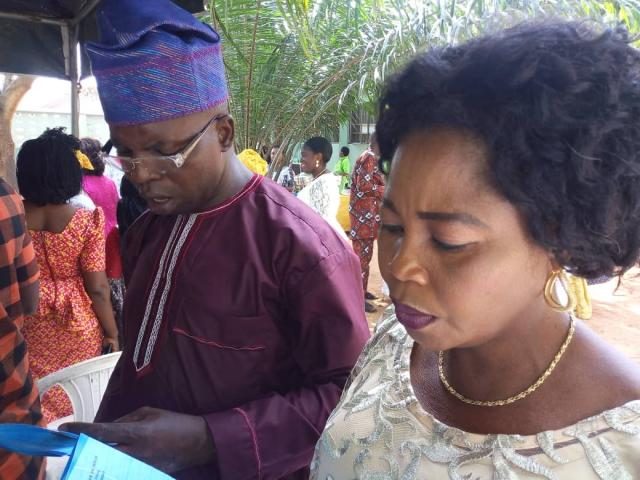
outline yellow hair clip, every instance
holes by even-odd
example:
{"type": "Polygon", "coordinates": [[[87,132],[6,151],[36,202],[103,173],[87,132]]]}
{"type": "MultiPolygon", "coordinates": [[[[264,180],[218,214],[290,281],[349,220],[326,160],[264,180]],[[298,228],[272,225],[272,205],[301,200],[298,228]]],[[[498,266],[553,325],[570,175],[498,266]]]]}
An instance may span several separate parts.
{"type": "Polygon", "coordinates": [[[81,167],[86,170],[92,171],[95,169],[94,168],[89,158],[84,153],[79,150],[75,150],[75,155],[81,167]]]}

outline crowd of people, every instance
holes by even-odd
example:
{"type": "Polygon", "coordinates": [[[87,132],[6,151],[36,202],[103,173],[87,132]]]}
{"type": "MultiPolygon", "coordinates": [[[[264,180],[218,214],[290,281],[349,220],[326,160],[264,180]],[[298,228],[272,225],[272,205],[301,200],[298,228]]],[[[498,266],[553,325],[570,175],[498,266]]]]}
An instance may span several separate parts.
{"type": "MultiPolygon", "coordinates": [[[[61,430],[88,434],[181,479],[537,479],[628,479],[640,477],[640,368],[581,323],[590,313],[584,280],[622,276],[640,261],[640,57],[626,31],[560,21],[526,24],[456,45],[419,54],[387,82],[379,101],[376,132],[352,168],[345,147],[332,173],[328,167],[334,148],[325,137],[312,137],[302,145],[300,168],[309,181],[299,186],[294,165],[287,165],[275,183],[250,167],[265,168],[251,150],[240,160],[234,149],[235,126],[227,107],[228,95],[219,34],[168,0],[103,0],[97,10],[100,41],[86,45],[111,137],[108,146],[52,128],[22,146],[17,157],[18,194],[0,180],[1,285],[0,292],[0,421],[44,425],[73,413],[63,391],[52,389],[39,400],[34,381],[69,365],[108,352],[122,350],[94,423],[63,423],[61,430]],[[371,333],[364,312],[374,311],[367,278],[377,239],[380,269],[392,301],[371,333]],[[349,190],[349,228],[337,222],[341,194],[349,190]],[[125,173],[119,189],[104,173],[106,165],[116,165],[125,173]]],[[[44,459],[0,450],[0,479],[42,479],[44,459]]],[[[280,144],[264,154],[274,164],[284,164],[280,144]]]]}
{"type": "MultiPolygon", "coordinates": [[[[118,334],[106,270],[106,230],[105,211],[115,215],[117,192],[112,204],[104,210],[99,207],[94,209],[78,208],[69,202],[82,188],[91,185],[91,196],[97,200],[102,198],[102,189],[95,183],[83,181],[83,170],[77,157],[83,155],[84,169],[94,173],[95,169],[81,149],[81,142],[61,129],[51,129],[36,139],[25,142],[18,155],[17,164],[18,187],[24,202],[26,224],[33,243],[40,273],[40,297],[37,313],[26,317],[22,331],[28,346],[32,373],[36,380],[65,367],[100,355],[103,348],[119,349],[118,334]]],[[[70,401],[60,388],[54,388],[45,394],[42,400],[42,412],[47,423],[72,414],[70,401]]],[[[103,191],[111,192],[112,183],[103,191]]]]}

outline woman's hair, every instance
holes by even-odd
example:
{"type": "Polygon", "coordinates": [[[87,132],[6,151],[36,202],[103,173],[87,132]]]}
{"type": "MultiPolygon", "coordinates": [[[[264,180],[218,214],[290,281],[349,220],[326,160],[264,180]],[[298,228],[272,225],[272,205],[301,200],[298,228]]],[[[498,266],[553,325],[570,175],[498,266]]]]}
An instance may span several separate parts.
{"type": "Polygon", "coordinates": [[[431,51],[415,58],[386,86],[379,105],[379,118],[376,126],[382,161],[391,160],[398,145],[412,132],[449,128],[470,133],[483,141],[487,152],[486,174],[493,187],[516,207],[523,216],[530,235],[538,244],[552,253],[559,264],[573,273],[587,278],[620,275],[637,263],[640,249],[640,53],[630,46],[627,32],[622,28],[597,33],[583,23],[558,23],[526,24],[458,46],[431,51]]]}
{"type": "Polygon", "coordinates": [[[326,138],[322,137],[312,137],[305,142],[303,146],[311,150],[315,154],[322,154],[322,160],[325,165],[330,161],[333,151],[332,145],[326,138]]]}
{"type": "Polygon", "coordinates": [[[17,177],[20,193],[26,200],[40,206],[48,204],[63,204],[81,191],[82,170],[76,157],[75,153],[80,147],[80,142],[76,137],[64,133],[64,127],[48,129],[36,139],[26,141],[22,146],[17,157],[17,177]]]}
{"type": "Polygon", "coordinates": [[[340,155],[343,157],[349,156],[350,152],[350,150],[348,147],[344,146],[340,148],[340,155]]]}
{"type": "Polygon", "coordinates": [[[80,149],[89,159],[94,169],[90,170],[83,169],[83,173],[86,175],[102,176],[104,174],[105,164],[102,158],[102,148],[99,140],[93,138],[85,137],[80,140],[80,149]]]}

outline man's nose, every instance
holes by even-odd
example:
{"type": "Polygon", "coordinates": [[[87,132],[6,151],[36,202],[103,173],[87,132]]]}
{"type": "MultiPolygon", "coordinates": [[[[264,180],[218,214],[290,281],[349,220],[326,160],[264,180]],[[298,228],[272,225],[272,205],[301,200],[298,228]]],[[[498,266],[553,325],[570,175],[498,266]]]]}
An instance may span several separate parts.
{"type": "Polygon", "coordinates": [[[139,162],[135,167],[132,172],[127,174],[128,178],[139,188],[146,183],[153,180],[159,179],[163,175],[159,170],[154,168],[150,165],[147,165],[146,162],[139,162]]]}

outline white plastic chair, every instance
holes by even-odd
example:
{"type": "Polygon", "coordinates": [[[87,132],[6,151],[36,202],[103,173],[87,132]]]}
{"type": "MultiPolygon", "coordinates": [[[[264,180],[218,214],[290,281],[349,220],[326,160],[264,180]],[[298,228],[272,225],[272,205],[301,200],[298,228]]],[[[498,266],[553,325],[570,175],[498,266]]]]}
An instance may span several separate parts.
{"type": "Polygon", "coordinates": [[[73,408],[73,418],[66,421],[93,422],[105,391],[110,377],[122,352],[116,352],[90,359],[49,374],[38,381],[37,385],[41,396],[54,385],[60,385],[69,397],[73,408]]]}

